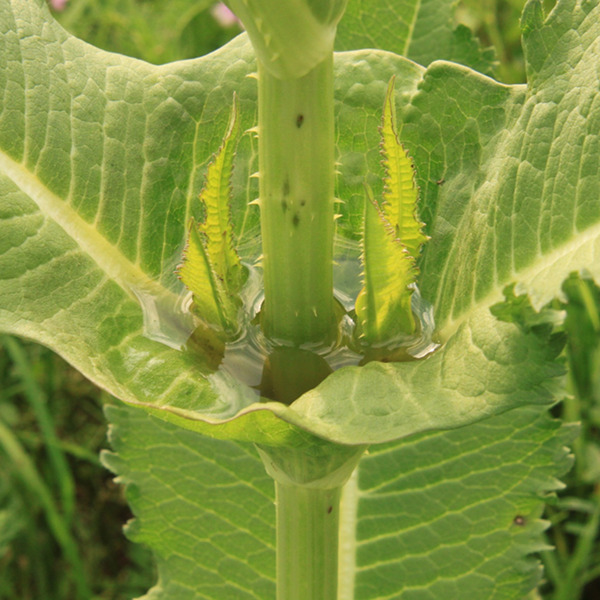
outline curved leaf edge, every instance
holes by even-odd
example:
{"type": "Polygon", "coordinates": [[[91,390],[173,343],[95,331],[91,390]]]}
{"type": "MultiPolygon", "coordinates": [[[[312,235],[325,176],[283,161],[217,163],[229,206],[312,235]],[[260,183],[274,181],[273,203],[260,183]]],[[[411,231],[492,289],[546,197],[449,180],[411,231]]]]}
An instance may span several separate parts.
{"type": "Polygon", "coordinates": [[[443,348],[427,358],[407,363],[389,363],[373,362],[361,367],[345,367],[333,373],[322,383],[299,398],[290,406],[265,399],[248,405],[230,418],[223,419],[202,415],[197,411],[169,406],[158,407],[150,403],[126,401],[162,419],[184,428],[217,438],[259,443],[269,446],[293,446],[329,444],[353,445],[376,444],[403,439],[420,433],[460,428],[521,406],[540,404],[551,406],[565,396],[564,363],[558,352],[561,346],[551,347],[543,336],[497,319],[487,309],[460,328],[443,348]],[[486,378],[507,378],[506,386],[499,388],[471,390],[471,372],[483,369],[488,362],[491,366],[486,378]],[[465,340],[494,334],[491,352],[499,356],[499,360],[489,360],[485,355],[486,349],[475,346],[465,349],[465,340]],[[502,364],[506,357],[516,353],[513,363],[502,364]],[[459,361],[451,372],[445,372],[446,365],[459,361]],[[510,388],[520,382],[524,388],[518,390],[510,388]],[[435,387],[438,382],[447,387],[435,387]],[[441,379],[444,372],[447,380],[441,379]]]}

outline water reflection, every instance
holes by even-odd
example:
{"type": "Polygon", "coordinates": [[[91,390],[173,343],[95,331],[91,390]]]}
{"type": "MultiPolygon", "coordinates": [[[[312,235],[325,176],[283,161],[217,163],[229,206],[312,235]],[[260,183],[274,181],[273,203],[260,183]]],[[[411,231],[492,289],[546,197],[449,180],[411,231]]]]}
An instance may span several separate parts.
{"type": "Polygon", "coordinates": [[[247,281],[241,293],[243,306],[240,310],[240,333],[235,340],[226,340],[220,332],[200,322],[193,314],[190,293],[178,297],[166,291],[161,297],[142,290],[133,290],[142,308],[144,319],[144,333],[148,338],[175,349],[202,356],[198,362],[214,372],[205,374],[218,386],[220,380],[233,380],[255,392],[256,398],[263,397],[289,404],[305,392],[313,388],[335,370],[352,365],[363,365],[371,361],[395,362],[421,359],[434,352],[438,345],[434,340],[435,325],[432,307],[421,295],[417,286],[413,285],[412,308],[417,326],[414,334],[404,335],[381,347],[364,347],[355,337],[354,301],[361,287],[359,245],[353,241],[337,240],[334,273],[336,312],[338,334],[336,343],[328,347],[278,345],[266,339],[260,326],[260,312],[263,300],[262,272],[259,267],[245,263],[248,273],[247,281]]]}

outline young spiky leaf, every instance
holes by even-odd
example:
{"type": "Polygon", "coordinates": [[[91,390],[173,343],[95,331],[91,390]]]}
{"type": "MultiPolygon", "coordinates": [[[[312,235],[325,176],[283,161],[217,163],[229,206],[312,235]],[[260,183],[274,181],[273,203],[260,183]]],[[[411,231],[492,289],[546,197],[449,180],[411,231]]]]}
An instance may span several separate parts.
{"type": "Polygon", "coordinates": [[[398,138],[397,132],[395,108],[395,78],[392,77],[388,85],[385,101],[381,129],[381,152],[385,170],[383,200],[382,208],[386,218],[394,228],[396,237],[400,239],[411,255],[416,258],[419,254],[422,244],[426,242],[428,238],[421,232],[424,224],[417,219],[416,212],[418,191],[415,181],[415,171],[410,157],[398,138]]]}
{"type": "Polygon", "coordinates": [[[193,295],[194,305],[194,310],[207,324],[216,326],[223,331],[230,331],[235,328],[237,306],[234,300],[227,292],[222,281],[211,263],[210,257],[207,246],[206,235],[199,231],[196,223],[191,221],[188,240],[182,264],[178,270],[180,278],[193,295]]]}
{"type": "Polygon", "coordinates": [[[244,282],[245,272],[235,248],[230,204],[233,163],[239,130],[237,101],[234,93],[232,110],[227,130],[220,147],[207,169],[206,180],[199,198],[206,210],[204,222],[197,224],[191,220],[188,240],[182,263],[178,270],[180,278],[193,295],[195,313],[206,322],[229,334],[237,332],[237,312],[241,301],[238,295],[244,282]]]}
{"type": "Polygon", "coordinates": [[[206,181],[200,195],[200,200],[204,205],[206,212],[205,221],[198,225],[198,229],[206,235],[206,243],[209,259],[217,275],[223,282],[227,292],[234,295],[238,293],[243,285],[244,273],[240,260],[235,248],[230,206],[231,188],[231,180],[233,169],[233,161],[239,133],[239,125],[237,101],[234,94],[232,110],[227,130],[220,148],[207,168],[206,181]]]}
{"type": "Polygon", "coordinates": [[[367,187],[363,240],[363,270],[364,286],[356,301],[359,337],[365,342],[378,345],[390,343],[400,335],[413,333],[415,324],[411,309],[412,289],[408,286],[416,281],[416,259],[424,242],[428,239],[422,232],[423,223],[416,218],[416,208],[418,197],[413,163],[398,138],[395,119],[394,78],[388,84],[380,130],[381,136],[381,152],[385,170],[383,200],[381,208],[375,201],[371,190],[367,187]]]}
{"type": "Polygon", "coordinates": [[[391,342],[401,334],[411,334],[414,330],[415,324],[411,309],[412,290],[408,286],[416,280],[415,260],[396,236],[393,228],[374,199],[371,189],[366,185],[367,199],[365,206],[362,261],[363,265],[363,287],[357,298],[355,307],[358,320],[358,330],[360,339],[372,345],[378,345],[391,342]]]}

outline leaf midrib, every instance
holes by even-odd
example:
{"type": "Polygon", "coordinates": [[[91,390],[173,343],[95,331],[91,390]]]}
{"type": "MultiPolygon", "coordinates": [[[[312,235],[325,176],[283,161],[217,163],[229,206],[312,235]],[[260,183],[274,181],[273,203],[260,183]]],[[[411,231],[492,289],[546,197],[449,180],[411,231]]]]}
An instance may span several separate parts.
{"type": "MultiPolygon", "coordinates": [[[[592,244],[596,240],[600,239],[600,221],[584,230],[578,232],[572,239],[548,253],[541,255],[527,267],[520,271],[512,273],[505,281],[501,282],[482,298],[472,304],[470,308],[454,319],[449,318],[441,329],[440,334],[444,340],[449,339],[458,329],[463,322],[467,321],[477,312],[504,300],[503,290],[512,283],[521,284],[527,288],[529,282],[563,258],[574,254],[588,244],[592,244]]],[[[534,308],[538,310],[552,298],[541,294],[530,299],[534,308]]]]}
{"type": "Polygon", "coordinates": [[[144,273],[139,266],[128,260],[115,246],[111,244],[99,233],[97,229],[88,223],[70,206],[50,190],[32,173],[21,163],[19,163],[0,150],[0,170],[24,193],[37,205],[42,215],[52,220],[62,228],[84,254],[90,257],[103,272],[137,302],[136,291],[141,291],[166,300],[175,307],[178,296],[144,273]]]}
{"type": "Polygon", "coordinates": [[[412,43],[414,31],[418,17],[419,12],[421,7],[422,0],[417,0],[414,11],[413,16],[412,22],[409,24],[409,28],[406,41],[402,52],[403,56],[407,57],[409,53],[409,49],[412,43]]]}

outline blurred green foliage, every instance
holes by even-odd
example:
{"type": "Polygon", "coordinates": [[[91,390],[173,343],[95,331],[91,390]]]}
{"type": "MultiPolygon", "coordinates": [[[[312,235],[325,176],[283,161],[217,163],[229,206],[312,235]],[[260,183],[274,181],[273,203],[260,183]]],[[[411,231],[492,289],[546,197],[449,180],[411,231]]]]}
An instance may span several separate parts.
{"type": "Polygon", "coordinates": [[[242,31],[236,20],[228,25],[221,24],[215,14],[216,0],[172,0],[165,2],[154,0],[68,0],[63,9],[54,13],[56,18],[68,31],[100,48],[142,59],[155,64],[159,64],[201,56],[221,46],[242,31]]]}
{"type": "MultiPolygon", "coordinates": [[[[457,11],[457,20],[466,25],[480,37],[483,47],[492,46],[495,50],[498,62],[496,73],[496,78],[505,83],[524,83],[526,78],[523,53],[520,41],[521,34],[520,27],[520,18],[525,0],[460,0],[457,11]]],[[[557,0],[543,0],[544,9],[547,14],[555,4],[557,0]]]]}
{"type": "Polygon", "coordinates": [[[567,315],[563,326],[568,336],[566,356],[569,369],[569,395],[559,407],[560,414],[565,421],[578,424],[580,431],[573,445],[575,460],[574,468],[566,479],[567,488],[559,495],[559,499],[548,506],[547,515],[552,525],[547,539],[555,548],[555,552],[546,552],[543,556],[547,580],[543,588],[546,600],[594,600],[600,597],[600,288],[591,280],[572,275],[563,286],[566,302],[562,305],[567,315]]]}
{"type": "Polygon", "coordinates": [[[99,452],[106,444],[106,429],[101,406],[111,400],[48,349],[6,336],[0,336],[0,600],[68,600],[76,596],[110,600],[123,600],[141,595],[153,581],[153,569],[149,553],[142,547],[129,543],[121,533],[122,526],[131,516],[120,488],[112,480],[112,476],[100,465],[99,452]]]}

